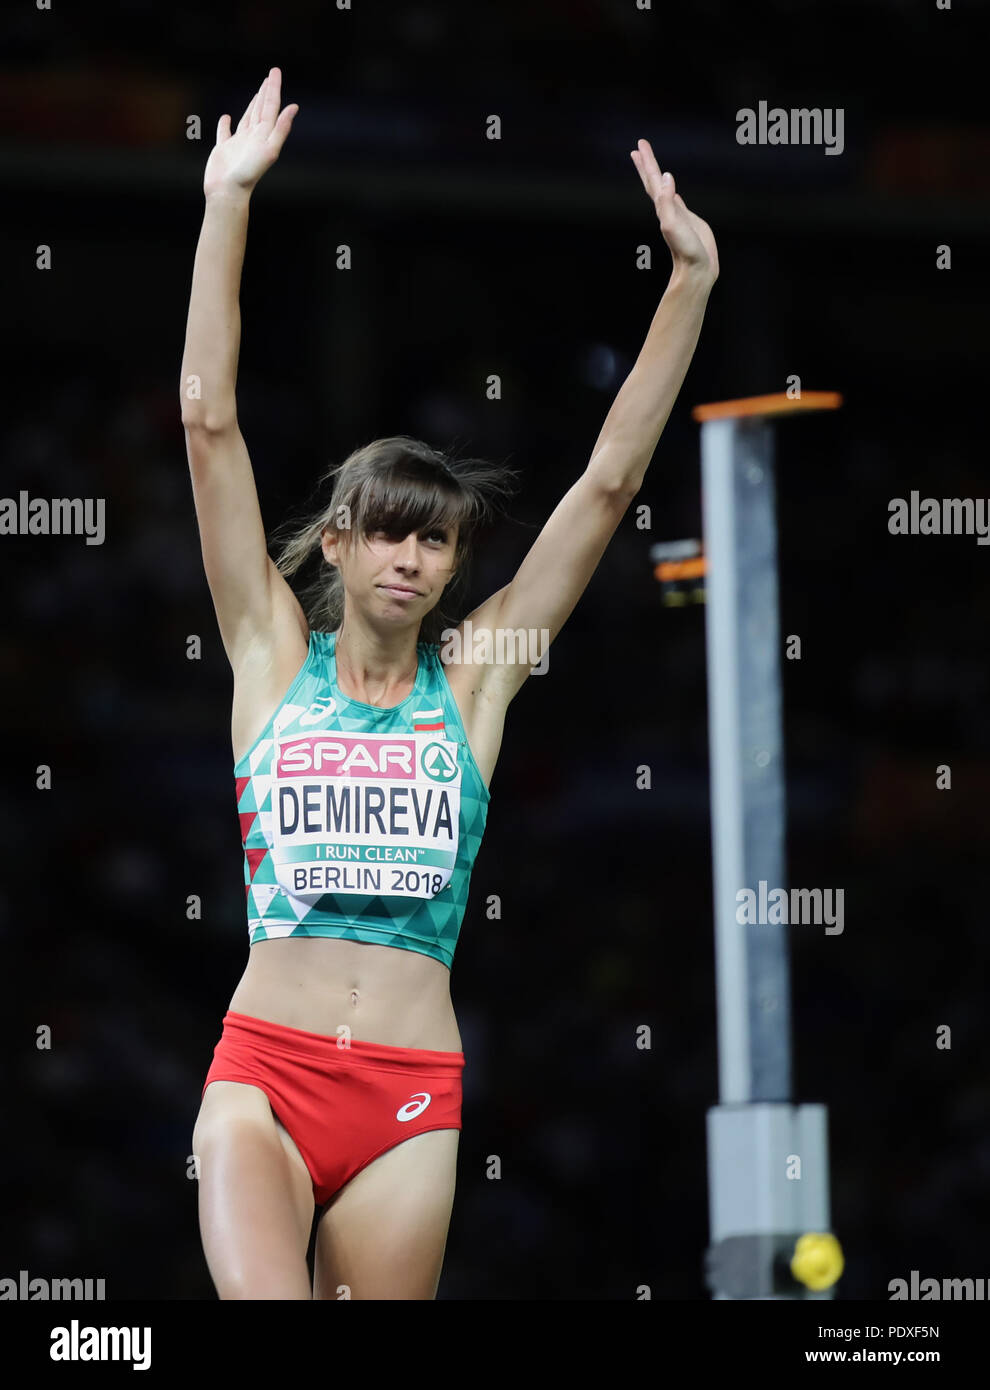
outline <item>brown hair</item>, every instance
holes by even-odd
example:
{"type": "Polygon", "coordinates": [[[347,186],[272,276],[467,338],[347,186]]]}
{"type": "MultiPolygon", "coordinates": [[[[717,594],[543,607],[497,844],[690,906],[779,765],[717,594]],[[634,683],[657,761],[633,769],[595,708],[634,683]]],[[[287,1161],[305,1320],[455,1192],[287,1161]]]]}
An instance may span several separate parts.
{"type": "Polygon", "coordinates": [[[332,481],[331,498],[303,517],[285,523],[274,531],[271,539],[282,546],[274,563],[285,579],[298,573],[315,556],[320,561],[316,576],[297,593],[312,629],[334,631],[343,620],[345,593],[339,568],[326,565],[321,548],[323,529],[350,530],[350,541],[381,529],[402,534],[441,527],[449,531],[457,526],[457,542],[453,562],[455,573],[434,608],[423,617],[419,640],[440,643],[444,630],[456,624],[453,601],[462,598],[472,540],[479,525],[491,520],[498,510],[497,497],[511,495],[517,470],[478,459],[458,460],[409,436],[397,435],[373,441],[351,453],[343,463],[332,467],[319,479],[315,500],[332,481]]]}

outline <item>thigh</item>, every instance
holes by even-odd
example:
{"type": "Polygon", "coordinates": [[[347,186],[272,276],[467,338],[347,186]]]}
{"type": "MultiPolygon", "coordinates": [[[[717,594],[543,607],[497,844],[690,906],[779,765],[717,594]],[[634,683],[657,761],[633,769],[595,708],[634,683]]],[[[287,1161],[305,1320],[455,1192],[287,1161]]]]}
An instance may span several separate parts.
{"type": "Polygon", "coordinates": [[[220,1299],[310,1299],[312,1295],[306,1258],[314,1210],[312,1181],[296,1146],[275,1116],[265,1091],[245,1083],[219,1080],[210,1083],[204,1094],[193,1134],[193,1151],[198,1157],[200,1223],[204,1252],[220,1299]]]}
{"type": "Polygon", "coordinates": [[[454,1195],[459,1129],[439,1129],[412,1136],[380,1155],[346,1184],[320,1218],[317,1236],[314,1271],[314,1299],[434,1299],[440,1278],[454,1195]]]}

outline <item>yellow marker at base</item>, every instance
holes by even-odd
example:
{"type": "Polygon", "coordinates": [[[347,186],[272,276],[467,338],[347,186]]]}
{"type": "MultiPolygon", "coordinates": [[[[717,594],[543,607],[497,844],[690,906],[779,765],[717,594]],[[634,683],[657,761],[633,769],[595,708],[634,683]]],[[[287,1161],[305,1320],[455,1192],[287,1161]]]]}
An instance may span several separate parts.
{"type": "Polygon", "coordinates": [[[798,1239],[790,1265],[791,1272],[795,1279],[815,1292],[828,1288],[838,1280],[844,1268],[844,1259],[839,1241],[830,1233],[808,1233],[798,1239]]]}

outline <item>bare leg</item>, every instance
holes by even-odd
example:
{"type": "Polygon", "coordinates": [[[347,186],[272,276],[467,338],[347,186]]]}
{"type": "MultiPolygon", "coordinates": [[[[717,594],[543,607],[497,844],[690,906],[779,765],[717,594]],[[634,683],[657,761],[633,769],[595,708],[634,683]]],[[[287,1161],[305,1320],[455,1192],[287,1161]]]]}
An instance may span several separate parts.
{"type": "Polygon", "coordinates": [[[276,1118],[265,1093],[257,1087],[238,1082],[216,1081],[207,1086],[194,1130],[193,1151],[199,1158],[199,1219],[205,1257],[220,1299],[312,1299],[306,1256],[314,1212],[312,1181],[297,1148],[276,1118]]]}

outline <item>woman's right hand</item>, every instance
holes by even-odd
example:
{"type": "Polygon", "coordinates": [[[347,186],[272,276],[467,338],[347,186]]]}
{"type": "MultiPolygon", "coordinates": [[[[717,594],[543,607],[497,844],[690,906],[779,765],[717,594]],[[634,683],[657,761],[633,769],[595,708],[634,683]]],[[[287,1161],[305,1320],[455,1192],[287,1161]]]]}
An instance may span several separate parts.
{"type": "Polygon", "coordinates": [[[234,192],[248,194],[266,171],[277,159],[299,106],[293,103],[279,113],[281,76],[280,69],[274,67],[245,111],[235,132],[231,133],[229,114],[222,115],[218,123],[216,144],[209,157],[204,174],[204,193],[206,197],[234,192]]]}

